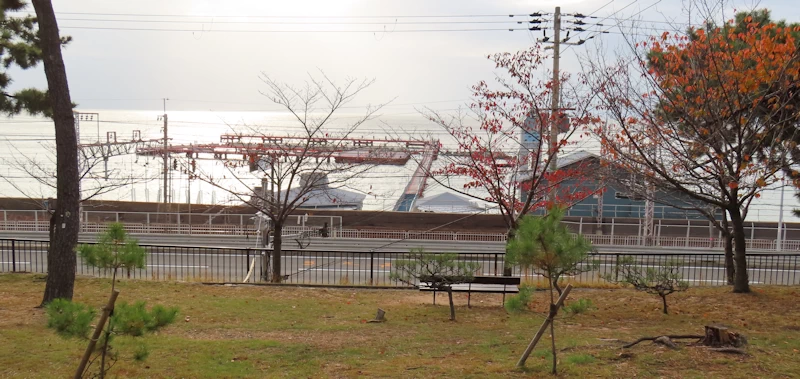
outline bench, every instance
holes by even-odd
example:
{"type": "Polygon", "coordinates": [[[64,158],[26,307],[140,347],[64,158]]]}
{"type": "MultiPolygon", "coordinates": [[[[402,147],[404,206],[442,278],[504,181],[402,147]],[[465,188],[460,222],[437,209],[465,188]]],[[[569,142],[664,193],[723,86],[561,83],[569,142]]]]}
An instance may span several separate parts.
{"type": "MultiPolygon", "coordinates": [[[[471,307],[471,292],[503,294],[503,300],[502,304],[504,304],[506,293],[519,293],[519,286],[521,282],[521,277],[495,276],[475,276],[471,281],[457,284],[450,285],[452,292],[468,292],[468,307],[471,307]]],[[[430,277],[422,277],[418,286],[420,291],[433,291],[433,302],[435,305],[436,297],[436,292],[443,290],[439,289],[433,288],[430,285],[432,281],[430,277]]]]}

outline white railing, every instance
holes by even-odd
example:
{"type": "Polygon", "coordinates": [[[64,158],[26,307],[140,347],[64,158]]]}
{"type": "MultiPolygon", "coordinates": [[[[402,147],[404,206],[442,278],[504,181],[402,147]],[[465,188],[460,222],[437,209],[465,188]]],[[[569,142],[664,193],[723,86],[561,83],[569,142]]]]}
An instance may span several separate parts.
{"type": "MultiPolygon", "coordinates": [[[[506,233],[446,232],[406,231],[397,230],[329,228],[329,237],[338,238],[451,241],[462,242],[502,242],[506,240],[506,233]]],[[[653,236],[647,242],[646,237],[634,235],[592,234],[582,234],[595,245],[604,246],[637,247],[648,246],[697,249],[723,249],[725,240],[718,238],[663,236],[653,236]]],[[[256,226],[243,224],[210,224],[136,223],[121,222],[129,232],[135,234],[223,235],[240,236],[257,234],[256,226]]],[[[15,232],[48,232],[49,222],[41,218],[37,221],[20,220],[8,221],[0,221],[0,231],[15,232]]],[[[784,240],[781,247],[777,246],[776,240],[764,239],[746,239],[746,248],[758,250],[800,251],[800,240],[784,240]]],[[[320,227],[291,225],[284,227],[283,234],[292,235],[305,232],[311,237],[318,237],[322,236],[320,227]]],[[[80,231],[86,233],[99,233],[107,228],[108,222],[82,222],[80,231]]]]}

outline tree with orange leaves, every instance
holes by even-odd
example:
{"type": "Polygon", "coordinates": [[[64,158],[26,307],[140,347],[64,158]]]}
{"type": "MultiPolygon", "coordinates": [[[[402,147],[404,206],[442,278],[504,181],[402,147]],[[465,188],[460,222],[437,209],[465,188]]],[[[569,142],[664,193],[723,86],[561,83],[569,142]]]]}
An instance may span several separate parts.
{"type": "Polygon", "coordinates": [[[739,21],[729,20],[722,25],[690,30],[686,35],[665,33],[634,45],[635,64],[625,61],[613,67],[599,68],[593,72],[596,91],[602,95],[601,107],[616,125],[596,131],[606,150],[620,166],[634,172],[655,188],[684,193],[719,229],[729,229],[715,215],[718,208],[725,212],[733,236],[735,265],[734,292],[749,292],[744,225],[750,203],[767,187],[777,182],[781,171],[789,169],[797,163],[797,129],[788,125],[796,125],[798,113],[795,107],[797,82],[800,77],[800,55],[795,37],[800,28],[783,24],[758,22],[746,14],[739,21]]]}

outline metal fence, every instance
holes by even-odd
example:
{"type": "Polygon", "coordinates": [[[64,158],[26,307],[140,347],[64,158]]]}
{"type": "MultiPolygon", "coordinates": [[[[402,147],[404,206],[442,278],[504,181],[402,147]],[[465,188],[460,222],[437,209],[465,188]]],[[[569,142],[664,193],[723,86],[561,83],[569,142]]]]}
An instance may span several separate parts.
{"type": "MultiPolygon", "coordinates": [[[[582,235],[598,246],[649,246],[670,248],[723,249],[724,240],[716,229],[710,235],[708,226],[685,226],[663,225],[664,229],[680,227],[686,229],[683,236],[661,234],[659,226],[655,236],[645,236],[641,234],[641,224],[612,223],[608,225],[609,233],[599,234],[590,233],[590,229],[597,225],[581,222],[564,222],[574,233],[582,235]],[[625,229],[633,234],[624,234],[625,229]],[[697,234],[706,234],[700,238],[697,234]]],[[[390,239],[467,242],[504,242],[507,238],[505,233],[491,233],[448,231],[418,231],[367,229],[328,228],[329,236],[333,238],[390,239]]],[[[252,225],[224,224],[194,224],[138,223],[124,222],[125,228],[130,234],[204,236],[254,236],[258,234],[256,227],[252,225]]],[[[800,252],[800,240],[783,238],[778,242],[776,238],[756,238],[756,229],[750,227],[745,247],[749,250],[765,250],[795,252],[800,252]]],[[[44,219],[37,221],[0,221],[0,232],[11,238],[13,233],[40,233],[44,236],[49,227],[49,223],[44,219]]],[[[321,226],[309,226],[289,225],[283,228],[283,233],[291,235],[303,232],[312,237],[320,236],[321,226]]],[[[109,224],[104,222],[82,222],[80,233],[100,233],[106,230],[109,224]]],[[[32,238],[28,235],[21,238],[32,238]]]]}
{"type": "MultiPolygon", "coordinates": [[[[262,249],[170,246],[143,245],[148,253],[146,268],[119,272],[117,277],[150,280],[226,283],[237,282],[262,283],[262,271],[270,271],[271,251],[262,249]]],[[[281,259],[283,282],[294,284],[368,286],[409,287],[390,278],[395,261],[408,258],[408,252],[337,252],[294,250],[284,250],[281,259]]],[[[723,255],[716,253],[688,254],[612,254],[592,253],[584,266],[587,272],[563,280],[589,285],[605,283],[604,276],[616,277],[620,260],[631,259],[642,269],[655,268],[670,263],[679,264],[681,277],[693,286],[726,284],[723,255]]],[[[749,254],[748,259],[748,273],[752,284],[787,285],[800,285],[800,254],[749,254]]],[[[47,273],[46,253],[49,242],[43,241],[0,239],[0,272],[22,272],[47,273]]],[[[459,255],[458,260],[476,262],[480,265],[476,275],[503,275],[504,253],[472,253],[459,255]]],[[[86,266],[78,256],[77,275],[111,277],[111,271],[86,266]]],[[[534,272],[513,266],[511,274],[532,282],[542,279],[534,272]]]]}

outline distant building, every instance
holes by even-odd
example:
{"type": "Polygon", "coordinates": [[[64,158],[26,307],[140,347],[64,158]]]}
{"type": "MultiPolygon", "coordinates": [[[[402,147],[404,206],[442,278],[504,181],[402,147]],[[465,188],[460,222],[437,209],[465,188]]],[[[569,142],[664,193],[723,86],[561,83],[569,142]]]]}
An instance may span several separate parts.
{"type": "MultiPolygon", "coordinates": [[[[627,173],[607,165],[603,165],[600,156],[586,151],[577,151],[560,157],[557,161],[558,170],[574,170],[582,173],[582,178],[566,180],[559,185],[559,191],[581,191],[589,195],[569,208],[567,215],[578,217],[625,218],[645,218],[645,197],[627,191],[625,183],[631,184],[627,173]]],[[[695,210],[684,210],[679,207],[690,207],[694,200],[682,193],[659,190],[655,191],[655,198],[662,199],[671,205],[660,204],[655,201],[653,219],[705,219],[704,215],[695,210]]],[[[526,195],[523,191],[523,202],[526,195]]],[[[642,185],[644,183],[632,183],[642,185]]]]}
{"type": "MultiPolygon", "coordinates": [[[[323,176],[310,192],[304,194],[302,204],[296,209],[326,209],[361,210],[363,207],[363,202],[367,195],[352,191],[336,188],[331,188],[326,176],[323,176]]],[[[295,199],[299,197],[301,189],[305,188],[310,178],[308,175],[301,175],[300,184],[296,187],[288,190],[289,199],[295,199]]],[[[256,187],[253,191],[260,194],[264,187],[256,187]]],[[[255,195],[251,197],[251,203],[256,203],[259,199],[255,195]]],[[[277,196],[284,196],[281,192],[277,196]]]]}
{"type": "Polygon", "coordinates": [[[430,197],[423,198],[417,201],[415,205],[415,210],[423,212],[446,213],[473,213],[486,209],[467,198],[448,192],[444,192],[430,197]]]}

